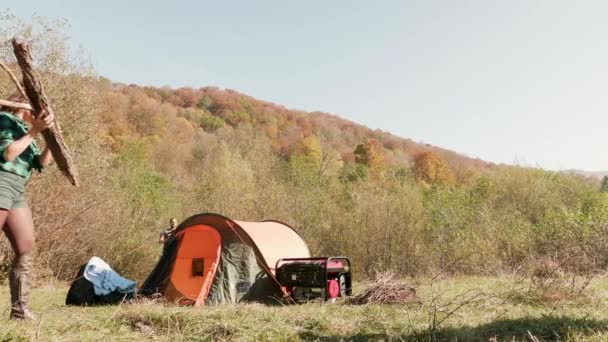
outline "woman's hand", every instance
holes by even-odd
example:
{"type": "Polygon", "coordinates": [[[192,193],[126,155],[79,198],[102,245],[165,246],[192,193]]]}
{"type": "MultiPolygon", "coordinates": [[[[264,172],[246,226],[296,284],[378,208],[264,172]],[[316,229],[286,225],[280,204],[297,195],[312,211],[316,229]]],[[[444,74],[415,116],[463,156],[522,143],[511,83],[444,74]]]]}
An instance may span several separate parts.
{"type": "Polygon", "coordinates": [[[53,126],[55,122],[54,120],[54,116],[46,111],[47,110],[43,110],[37,118],[32,118],[32,133],[38,133],[43,131],[53,126]]]}

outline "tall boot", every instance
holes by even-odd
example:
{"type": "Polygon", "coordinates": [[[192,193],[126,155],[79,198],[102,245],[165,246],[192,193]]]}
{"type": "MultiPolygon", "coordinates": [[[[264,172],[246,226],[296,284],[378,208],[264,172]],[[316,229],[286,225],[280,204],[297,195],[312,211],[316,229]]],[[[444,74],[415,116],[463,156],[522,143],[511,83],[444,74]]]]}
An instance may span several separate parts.
{"type": "Polygon", "coordinates": [[[28,253],[20,256],[16,256],[9,277],[11,300],[11,306],[10,319],[35,319],[35,317],[28,309],[30,289],[31,274],[33,265],[32,255],[28,253]]]}

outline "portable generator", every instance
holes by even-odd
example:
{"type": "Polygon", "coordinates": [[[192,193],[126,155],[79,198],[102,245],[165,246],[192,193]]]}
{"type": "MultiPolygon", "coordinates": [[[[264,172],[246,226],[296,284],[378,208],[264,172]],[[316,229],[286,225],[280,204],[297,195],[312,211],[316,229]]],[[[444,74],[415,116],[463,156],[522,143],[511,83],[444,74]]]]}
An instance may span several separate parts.
{"type": "Polygon", "coordinates": [[[313,257],[311,258],[289,258],[279,259],[276,264],[276,277],[286,293],[297,303],[320,299],[327,301],[334,300],[338,297],[351,295],[352,291],[352,280],[351,265],[349,259],[345,257],[313,257]]]}

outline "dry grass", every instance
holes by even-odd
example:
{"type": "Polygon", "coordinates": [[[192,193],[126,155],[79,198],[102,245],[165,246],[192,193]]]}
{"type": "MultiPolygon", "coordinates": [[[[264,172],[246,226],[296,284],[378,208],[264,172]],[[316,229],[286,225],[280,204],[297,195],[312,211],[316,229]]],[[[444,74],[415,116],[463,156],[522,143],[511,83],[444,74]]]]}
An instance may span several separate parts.
{"type": "Polygon", "coordinates": [[[558,307],[568,303],[580,303],[591,299],[587,290],[594,278],[601,274],[592,262],[588,262],[586,256],[582,253],[569,253],[565,251],[559,260],[547,258],[535,258],[525,264],[523,268],[514,273],[515,284],[519,291],[514,291],[508,298],[513,301],[540,305],[550,305],[554,307],[558,307]],[[580,263],[578,259],[582,259],[586,262],[580,263]],[[581,264],[586,266],[581,268],[581,264]]]}
{"type": "Polygon", "coordinates": [[[180,307],[147,300],[138,300],[132,304],[102,307],[67,307],[63,305],[67,288],[59,285],[35,288],[31,303],[40,320],[33,322],[8,322],[8,290],[0,287],[0,341],[138,341],[142,340],[165,341],[347,341],[428,341],[433,339],[449,341],[530,340],[532,336],[540,340],[600,341],[608,339],[608,321],[605,317],[605,308],[608,303],[608,278],[595,279],[586,290],[592,301],[564,305],[556,309],[550,305],[515,303],[491,295],[503,293],[514,285],[513,279],[500,278],[460,277],[434,281],[432,290],[428,280],[413,282],[422,305],[385,305],[381,304],[347,305],[343,302],[332,304],[315,303],[269,307],[257,304],[214,306],[202,308],[180,307]],[[430,335],[428,306],[433,297],[432,291],[442,292],[442,300],[450,301],[471,290],[479,290],[490,295],[464,307],[448,318],[430,335]]]}

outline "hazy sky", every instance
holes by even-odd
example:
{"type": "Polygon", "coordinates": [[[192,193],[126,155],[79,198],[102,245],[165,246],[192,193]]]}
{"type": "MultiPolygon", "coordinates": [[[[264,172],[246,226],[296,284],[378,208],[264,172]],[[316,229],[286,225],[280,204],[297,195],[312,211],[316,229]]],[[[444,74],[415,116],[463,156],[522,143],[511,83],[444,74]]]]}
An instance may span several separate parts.
{"type": "Polygon", "coordinates": [[[308,0],[304,1],[176,1],[38,1],[20,0],[11,2],[9,9],[27,19],[34,13],[49,17],[65,17],[71,24],[70,33],[74,42],[84,44],[100,74],[116,81],[146,85],[199,86],[213,85],[233,89],[292,108],[329,112],[369,126],[487,160],[556,169],[575,168],[590,170],[608,170],[608,95],[608,1],[457,1],[405,1],[308,0]]]}

